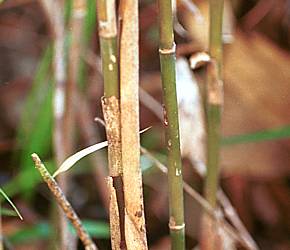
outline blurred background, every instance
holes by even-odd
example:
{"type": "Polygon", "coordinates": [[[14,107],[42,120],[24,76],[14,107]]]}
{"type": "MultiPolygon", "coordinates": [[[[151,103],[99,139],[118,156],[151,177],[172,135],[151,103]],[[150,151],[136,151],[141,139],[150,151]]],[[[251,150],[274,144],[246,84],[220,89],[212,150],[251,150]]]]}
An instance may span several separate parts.
{"type": "MultiPolygon", "coordinates": [[[[223,35],[224,45],[224,104],[222,128],[221,171],[221,185],[248,230],[261,249],[282,250],[290,249],[290,115],[289,111],[290,101],[290,0],[227,0],[225,4],[223,35]]],[[[2,229],[6,249],[45,249],[53,230],[49,218],[53,200],[34,167],[29,154],[37,152],[52,172],[55,168],[52,139],[54,122],[52,108],[54,83],[52,75],[52,42],[54,38],[50,18],[40,0],[1,0],[0,8],[0,185],[22,213],[25,221],[20,221],[10,209],[9,205],[2,198],[2,229]]],[[[85,16],[76,23],[70,16],[73,4],[67,0],[64,11],[66,59],[77,63],[75,82],[75,95],[73,108],[75,117],[72,123],[73,143],[72,153],[106,139],[103,126],[93,120],[102,116],[100,101],[103,94],[103,88],[95,10],[96,6],[95,0],[86,0],[85,16]],[[80,27],[79,41],[74,43],[73,31],[80,27]],[[69,57],[77,50],[78,54],[73,58],[69,57]]],[[[141,136],[141,144],[162,162],[166,163],[163,123],[160,119],[161,89],[158,49],[158,10],[156,1],[142,0],[140,4],[140,87],[140,114],[141,128],[153,127],[141,136]]],[[[105,193],[102,178],[107,173],[106,149],[80,161],[70,172],[70,179],[67,189],[68,198],[101,249],[110,249],[108,217],[105,193]]],[[[141,164],[143,175],[146,222],[150,249],[169,249],[167,179],[146,156],[141,156],[141,164]]],[[[207,50],[208,36],[208,1],[196,0],[179,0],[176,7],[175,26],[178,59],[183,58],[190,63],[197,53],[207,50]]],[[[197,243],[199,227],[200,208],[192,197],[185,195],[187,249],[193,249],[197,243]]],[[[184,179],[198,191],[202,191],[203,180],[195,169],[190,155],[184,155],[184,179]]],[[[201,64],[190,73],[202,93],[205,70],[201,64]]],[[[184,131],[184,136],[191,138],[195,131],[184,131]]],[[[201,145],[190,144],[193,148],[201,145]]],[[[73,73],[69,72],[68,80],[73,73]]],[[[182,77],[182,69],[178,74],[182,77]]],[[[201,130],[204,123],[200,122],[201,130]]]]}

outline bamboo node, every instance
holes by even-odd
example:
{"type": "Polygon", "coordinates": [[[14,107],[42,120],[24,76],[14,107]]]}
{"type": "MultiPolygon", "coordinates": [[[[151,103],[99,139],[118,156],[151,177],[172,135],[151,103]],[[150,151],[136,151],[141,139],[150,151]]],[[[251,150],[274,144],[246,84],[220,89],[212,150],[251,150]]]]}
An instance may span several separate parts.
{"type": "Polygon", "coordinates": [[[105,38],[112,38],[117,36],[117,32],[115,24],[111,22],[106,20],[107,21],[99,20],[99,33],[100,37],[105,38]]]}
{"type": "Polygon", "coordinates": [[[210,77],[208,87],[208,101],[210,104],[217,105],[222,105],[223,103],[223,82],[220,78],[219,80],[218,71],[218,69],[217,64],[215,60],[211,60],[209,64],[207,65],[207,69],[210,77]]]}
{"type": "Polygon", "coordinates": [[[185,223],[180,224],[182,225],[177,225],[174,217],[171,216],[169,222],[169,224],[168,225],[170,230],[172,230],[176,231],[181,230],[185,228],[185,223]]]}
{"type": "Polygon", "coordinates": [[[159,53],[162,55],[175,54],[176,50],[176,46],[174,42],[171,48],[161,48],[159,49],[159,53]]]}
{"type": "Polygon", "coordinates": [[[180,225],[171,225],[169,222],[169,229],[172,230],[176,231],[181,230],[185,228],[185,223],[184,223],[180,225]]]}
{"type": "Polygon", "coordinates": [[[190,57],[190,66],[192,70],[193,68],[193,70],[201,67],[205,65],[210,62],[211,59],[210,58],[209,54],[205,52],[198,52],[194,54],[190,57]]]}

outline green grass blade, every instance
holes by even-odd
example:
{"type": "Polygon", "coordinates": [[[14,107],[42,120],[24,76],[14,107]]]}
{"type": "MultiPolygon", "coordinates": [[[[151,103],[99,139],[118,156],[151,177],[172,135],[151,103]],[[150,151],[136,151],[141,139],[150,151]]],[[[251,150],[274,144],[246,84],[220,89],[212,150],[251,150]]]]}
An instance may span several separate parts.
{"type": "MultiPolygon", "coordinates": [[[[6,184],[5,184],[3,188],[5,191],[7,195],[12,196],[19,194],[31,193],[31,191],[37,184],[41,182],[41,179],[34,167],[32,160],[31,159],[30,165],[31,169],[27,169],[20,172],[19,174],[6,184]]],[[[51,161],[47,162],[46,161],[46,166],[50,171],[54,171],[56,167],[55,168],[55,164],[51,161]]],[[[1,196],[0,197],[0,202],[3,200],[1,196]]]]}
{"type": "Polygon", "coordinates": [[[41,222],[43,223],[39,223],[33,226],[24,227],[11,235],[8,236],[8,240],[13,244],[19,244],[27,242],[35,241],[40,240],[47,239],[52,232],[51,228],[48,223],[45,223],[41,222]]]}
{"type": "Polygon", "coordinates": [[[23,217],[22,216],[15,205],[14,204],[2,189],[0,187],[0,194],[2,194],[2,195],[7,201],[15,211],[20,219],[23,220],[23,217]]]}
{"type": "MultiPolygon", "coordinates": [[[[89,41],[90,43],[93,34],[94,34],[96,27],[96,0],[87,0],[87,11],[83,27],[83,37],[81,51],[81,55],[85,55],[87,50],[89,46],[89,41]]],[[[79,87],[83,90],[86,86],[87,81],[88,77],[88,71],[87,66],[83,59],[81,58],[79,63],[78,76],[77,82],[79,83],[79,87]]]]}
{"type": "Polygon", "coordinates": [[[0,212],[0,216],[14,216],[12,217],[18,216],[16,212],[13,210],[1,207],[0,212]]]}
{"type": "MultiPolygon", "coordinates": [[[[45,222],[40,222],[35,225],[31,226],[25,227],[12,234],[8,236],[8,240],[13,244],[17,245],[22,244],[28,242],[48,239],[52,233],[52,229],[51,225],[45,222]]],[[[104,222],[99,222],[88,220],[84,220],[83,224],[86,230],[87,230],[91,237],[105,239],[109,239],[110,235],[110,232],[108,223],[104,222]]],[[[70,230],[74,231],[73,227],[70,224],[70,230]]]]}
{"type": "Polygon", "coordinates": [[[285,139],[290,137],[290,125],[282,127],[267,130],[259,131],[257,132],[244,134],[231,136],[227,137],[224,137],[221,142],[223,146],[228,146],[237,144],[252,143],[267,141],[282,139],[285,139]]]}
{"type": "MultiPolygon", "coordinates": [[[[91,237],[107,239],[110,237],[110,231],[109,224],[105,222],[101,222],[89,220],[83,220],[82,223],[84,227],[88,233],[91,237]]],[[[75,229],[70,224],[70,229],[71,229],[73,233],[75,233],[75,229]]]]}
{"type": "Polygon", "coordinates": [[[45,50],[41,60],[37,68],[30,92],[27,97],[24,106],[21,118],[19,123],[17,135],[17,146],[20,150],[19,163],[13,163],[20,166],[21,172],[11,181],[4,186],[4,190],[10,197],[18,193],[28,193],[33,196],[33,192],[26,192],[32,189],[38,183],[39,179],[37,172],[34,170],[30,155],[33,151],[37,150],[37,153],[43,156],[47,155],[51,147],[52,129],[52,95],[53,90],[52,81],[48,81],[52,59],[52,47],[48,46],[45,50]]]}

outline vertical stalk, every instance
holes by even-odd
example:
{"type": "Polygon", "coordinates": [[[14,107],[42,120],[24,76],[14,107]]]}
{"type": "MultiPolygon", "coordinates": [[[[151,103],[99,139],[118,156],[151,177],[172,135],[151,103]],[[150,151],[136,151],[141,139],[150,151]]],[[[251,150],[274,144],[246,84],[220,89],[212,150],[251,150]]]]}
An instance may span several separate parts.
{"type": "MultiPolygon", "coordinates": [[[[65,48],[65,27],[63,14],[64,10],[64,5],[60,2],[54,1],[49,4],[51,4],[50,9],[46,12],[51,15],[50,18],[54,41],[54,46],[53,69],[55,81],[55,90],[53,103],[54,107],[54,122],[53,143],[56,165],[59,165],[66,159],[68,146],[65,136],[66,132],[65,122],[66,104],[66,71],[65,48]]],[[[71,239],[72,235],[69,231],[67,221],[62,211],[58,208],[58,217],[56,222],[60,232],[56,237],[60,239],[60,249],[64,250],[69,249],[75,249],[74,241],[71,239]]],[[[65,193],[67,189],[67,175],[63,175],[59,177],[59,184],[65,193]]],[[[43,1],[44,4],[47,1],[43,1]]]]}
{"type": "MultiPolygon", "coordinates": [[[[72,153],[74,148],[75,122],[75,110],[74,106],[78,73],[79,61],[80,56],[81,38],[80,40],[82,30],[83,20],[85,16],[86,6],[86,0],[74,0],[72,4],[72,11],[71,16],[69,19],[69,24],[71,32],[71,43],[69,48],[69,52],[67,66],[67,76],[65,82],[65,86],[64,93],[65,97],[64,106],[65,104],[64,110],[61,133],[62,133],[63,141],[64,156],[65,158],[72,153]]],[[[65,243],[65,247],[69,246],[70,249],[77,249],[77,241],[76,237],[69,232],[66,233],[62,234],[62,238],[63,246],[65,243]]],[[[70,181],[70,175],[66,173],[66,176],[60,177],[60,183],[66,192],[70,181]]],[[[67,227],[66,222],[62,222],[63,226],[61,227],[67,227]]],[[[62,31],[65,32],[65,29],[62,31]]]]}
{"type": "MultiPolygon", "coordinates": [[[[53,24],[54,32],[54,50],[53,67],[55,80],[54,107],[54,123],[53,140],[53,144],[55,156],[56,165],[60,165],[65,158],[64,140],[63,131],[63,127],[65,104],[65,70],[64,47],[64,24],[62,18],[62,9],[60,4],[54,4],[54,11],[56,11],[54,20],[53,24]]],[[[60,249],[64,250],[69,248],[68,234],[69,234],[66,220],[59,208],[57,217],[58,216],[57,220],[55,220],[58,225],[60,232],[59,236],[55,236],[60,239],[60,249]]],[[[66,190],[66,175],[64,175],[59,178],[59,184],[63,189],[65,193],[66,190]]]]}
{"type": "MultiPolygon", "coordinates": [[[[207,90],[206,111],[207,115],[207,173],[205,183],[205,198],[213,208],[216,208],[219,173],[219,158],[220,136],[220,132],[221,114],[223,101],[222,66],[222,30],[223,10],[224,0],[210,0],[210,14],[209,47],[209,52],[211,60],[207,68],[207,82],[206,86],[207,90]]],[[[204,215],[202,223],[201,240],[201,250],[209,250],[222,249],[222,238],[218,235],[218,231],[213,221],[208,216],[204,215]]]]}
{"type": "Polygon", "coordinates": [[[108,142],[108,148],[109,176],[108,183],[110,198],[110,224],[112,249],[126,249],[124,215],[125,217],[123,185],[122,176],[121,153],[120,109],[119,106],[119,76],[117,58],[118,60],[117,49],[117,35],[116,12],[115,0],[99,0],[97,3],[100,44],[101,49],[102,65],[104,84],[104,96],[102,99],[102,103],[104,118],[106,125],[106,131],[108,142]]]}
{"type": "Polygon", "coordinates": [[[219,165],[220,130],[221,112],[223,98],[222,93],[222,26],[223,8],[224,0],[210,0],[210,32],[209,51],[211,58],[211,62],[208,66],[207,93],[207,131],[208,135],[207,142],[207,174],[205,188],[205,197],[214,208],[216,206],[219,171],[218,165],[219,165]]]}
{"type": "Polygon", "coordinates": [[[164,120],[166,128],[166,138],[168,154],[168,173],[169,195],[169,199],[170,219],[169,224],[171,239],[172,249],[185,249],[185,230],[184,215],[183,192],[182,166],[181,159],[179,134],[178,111],[177,103],[176,84],[175,53],[175,47],[173,31],[173,19],[172,4],[171,0],[159,0],[159,20],[160,44],[159,49],[161,69],[162,84],[163,88],[164,110],[165,115],[164,120]]]}
{"type": "Polygon", "coordinates": [[[72,4],[72,11],[71,16],[69,20],[69,28],[71,35],[71,43],[69,49],[68,61],[67,72],[67,79],[65,88],[65,103],[64,126],[64,131],[65,152],[66,156],[72,154],[74,141],[75,128],[74,124],[75,120],[75,109],[74,104],[76,97],[77,84],[79,64],[80,64],[80,57],[81,51],[82,41],[81,37],[83,24],[86,11],[86,0],[74,0],[72,4]]]}
{"type": "Polygon", "coordinates": [[[120,92],[121,114],[121,137],[122,159],[124,190],[125,206],[125,236],[127,249],[131,250],[140,249],[148,249],[146,235],[144,210],[142,186],[142,179],[140,165],[140,149],[139,126],[139,52],[138,5],[138,0],[122,0],[120,11],[122,21],[120,35],[120,92]]]}

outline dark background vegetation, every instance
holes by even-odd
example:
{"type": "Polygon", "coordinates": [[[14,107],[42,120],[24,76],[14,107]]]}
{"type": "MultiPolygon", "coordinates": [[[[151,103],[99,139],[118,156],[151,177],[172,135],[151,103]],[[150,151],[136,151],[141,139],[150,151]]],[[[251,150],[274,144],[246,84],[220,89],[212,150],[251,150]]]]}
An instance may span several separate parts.
{"type": "MultiPolygon", "coordinates": [[[[290,88],[290,13],[290,0],[262,0],[254,1],[232,0],[234,19],[228,22],[233,26],[233,41],[225,46],[224,64],[225,92],[225,101],[223,121],[223,137],[242,135],[222,148],[222,164],[221,184],[233,203],[243,221],[261,249],[282,250],[290,249],[290,143],[288,138],[290,134],[289,98],[290,88]]],[[[0,3],[0,165],[0,185],[13,200],[23,215],[25,221],[21,221],[16,217],[2,215],[2,230],[7,247],[14,249],[38,249],[46,247],[51,230],[49,219],[52,200],[46,186],[42,184],[30,158],[31,152],[37,152],[46,162],[50,169],[55,168],[52,158],[52,119],[51,98],[52,86],[49,45],[51,40],[47,19],[38,2],[34,0],[8,0],[0,3]]],[[[94,174],[94,168],[88,160],[84,158],[72,171],[72,178],[69,186],[68,197],[100,247],[109,248],[108,216],[102,202],[94,174]]],[[[142,156],[141,161],[143,173],[147,229],[150,248],[155,249],[168,249],[169,242],[167,225],[168,213],[166,190],[166,178],[159,173],[146,158],[142,156]]],[[[159,68],[158,48],[157,7],[155,1],[145,0],[140,2],[140,64],[141,86],[161,102],[161,88],[159,68]]],[[[83,86],[78,90],[84,92],[92,117],[101,117],[100,100],[103,91],[102,78],[98,69],[98,63],[93,56],[93,63],[89,63],[89,59],[81,59],[85,68],[83,86]]],[[[207,25],[197,28],[190,24],[192,18],[184,6],[178,6],[178,19],[188,32],[186,37],[177,32],[176,37],[178,55],[189,58],[191,54],[204,47],[203,39],[199,37],[207,32],[207,25]]],[[[141,136],[141,143],[153,152],[161,161],[165,160],[164,142],[162,123],[146,106],[140,105],[141,127],[154,126],[150,131],[141,136]]],[[[189,196],[185,200],[188,249],[192,249],[197,242],[199,210],[189,196]]],[[[90,52],[98,54],[99,48],[94,16],[87,20],[89,29],[93,32],[88,34],[90,52]]],[[[184,160],[185,179],[197,189],[201,191],[202,180],[192,169],[189,162],[184,160]]],[[[80,121],[75,121],[75,152],[95,142],[85,140],[80,128],[80,121]]],[[[93,127],[100,135],[100,141],[105,139],[104,128],[88,118],[87,123],[93,123],[93,127]]],[[[195,1],[201,12],[206,14],[206,1],[195,1]]],[[[202,69],[194,73],[197,75],[202,74],[202,69]]],[[[10,208],[4,201],[3,208],[10,208]]],[[[94,0],[89,0],[90,4],[94,7],[94,0]]],[[[106,156],[103,150],[97,154],[106,156]]],[[[105,161],[101,167],[106,168],[105,161]]]]}

